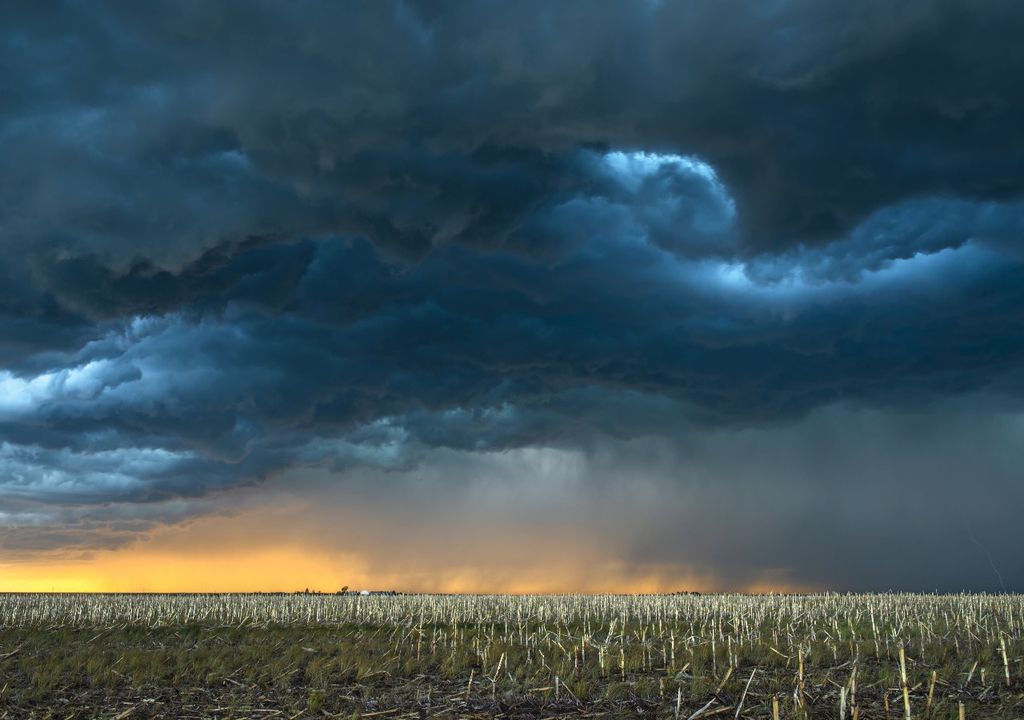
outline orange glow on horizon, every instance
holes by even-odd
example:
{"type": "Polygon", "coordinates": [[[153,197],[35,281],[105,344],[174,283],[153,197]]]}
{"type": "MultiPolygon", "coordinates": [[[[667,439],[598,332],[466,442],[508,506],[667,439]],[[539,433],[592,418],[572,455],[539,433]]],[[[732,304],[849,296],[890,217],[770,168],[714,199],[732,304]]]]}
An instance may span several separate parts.
{"type": "Polygon", "coordinates": [[[683,591],[799,592],[817,589],[789,583],[784,572],[768,572],[740,586],[723,584],[713,573],[685,566],[625,563],[596,535],[559,530],[529,533],[493,527],[491,535],[479,539],[471,532],[448,537],[435,526],[392,528],[354,517],[319,517],[309,506],[263,507],[229,516],[212,516],[161,528],[147,537],[118,549],[97,550],[75,556],[47,554],[17,562],[0,562],[0,592],[287,592],[306,589],[333,593],[346,585],[351,589],[391,589],[407,592],[485,593],[649,593],[683,591]]]}
{"type": "MultiPolygon", "coordinates": [[[[45,562],[0,565],[0,592],[270,592],[309,589],[331,593],[346,585],[351,589],[392,589],[409,592],[478,593],[651,593],[693,590],[708,592],[722,589],[713,578],[684,574],[673,568],[651,568],[640,572],[628,571],[616,564],[584,569],[577,574],[569,574],[564,567],[523,569],[510,572],[469,567],[441,568],[424,572],[406,571],[371,573],[359,558],[328,558],[300,548],[261,549],[198,555],[143,549],[97,552],[90,560],[45,562]]],[[[794,592],[814,590],[788,583],[780,579],[767,577],[738,588],[723,588],[745,592],[794,592]]]]}

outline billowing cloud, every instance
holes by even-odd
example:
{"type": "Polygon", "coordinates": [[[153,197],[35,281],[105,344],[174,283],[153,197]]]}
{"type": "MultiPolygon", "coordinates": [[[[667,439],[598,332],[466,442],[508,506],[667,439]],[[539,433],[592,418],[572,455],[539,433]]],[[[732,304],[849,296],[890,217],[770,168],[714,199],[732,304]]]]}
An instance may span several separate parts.
{"type": "MultiPolygon", "coordinates": [[[[13,553],[124,546],[195,516],[220,517],[235,499],[311,483],[310,496],[374,479],[385,502],[359,496],[378,517],[399,506],[419,468],[442,468],[453,480],[437,496],[455,497],[459,475],[483,474],[503,456],[525,468],[537,457],[572,457],[587,522],[633,476],[658,489],[665,501],[632,509],[648,519],[672,507],[695,528],[765,482],[769,512],[697,557],[665,551],[695,541],[626,524],[616,546],[622,563],[678,565],[680,575],[748,587],[783,567],[800,586],[988,586],[990,570],[923,563],[917,576],[863,564],[826,521],[832,511],[869,518],[888,487],[907,514],[921,491],[924,510],[906,521],[916,537],[939,543],[938,529],[976,496],[962,489],[982,476],[982,498],[1014,495],[1010,465],[1024,390],[1024,275],[1020,127],[1024,112],[1017,42],[1024,14],[1013,2],[868,4],[851,11],[794,1],[740,10],[735,3],[421,3],[395,1],[361,5],[97,4],[5,8],[0,38],[0,80],[8,90],[0,127],[0,546],[13,553]],[[702,492],[684,489],[650,456],[632,459],[633,447],[652,449],[711,481],[702,492]],[[797,522],[822,539],[801,567],[797,522]],[[843,439],[816,462],[820,421],[843,439]],[[931,465],[939,440],[958,451],[931,465]],[[961,436],[984,448],[968,463],[961,436]],[[756,527],[772,540],[748,552],[756,527]],[[845,575],[827,560],[842,549],[845,575]],[[921,478],[938,473],[936,489],[928,493],[921,478]],[[986,422],[971,430],[967,405],[986,422]]],[[[875,559],[896,513],[879,513],[862,548],[875,559]]],[[[1022,571],[1000,557],[1008,583],[1024,582],[1022,571]]],[[[984,541],[999,548],[1013,536],[1008,528],[984,541]]],[[[506,471],[502,487],[525,483],[506,471]]],[[[1000,512],[985,500],[975,513],[1000,512]]]]}

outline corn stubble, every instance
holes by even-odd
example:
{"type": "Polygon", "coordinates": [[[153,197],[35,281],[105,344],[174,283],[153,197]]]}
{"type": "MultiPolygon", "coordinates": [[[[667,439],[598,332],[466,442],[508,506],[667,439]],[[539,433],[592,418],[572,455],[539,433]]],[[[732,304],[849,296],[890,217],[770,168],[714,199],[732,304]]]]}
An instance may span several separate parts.
{"type": "Polygon", "coordinates": [[[562,595],[558,596],[245,594],[241,595],[127,595],[0,594],[0,718],[7,717],[366,717],[567,716],[707,718],[987,718],[1024,716],[1022,672],[1024,601],[1017,595],[562,595]]]}

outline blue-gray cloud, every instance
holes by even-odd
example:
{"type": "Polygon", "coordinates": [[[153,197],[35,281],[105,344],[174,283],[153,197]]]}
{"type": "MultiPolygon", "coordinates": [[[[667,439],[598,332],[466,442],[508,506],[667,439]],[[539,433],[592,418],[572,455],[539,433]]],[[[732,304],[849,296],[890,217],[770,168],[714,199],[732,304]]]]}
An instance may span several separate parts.
{"type": "Polygon", "coordinates": [[[788,426],[825,407],[844,406],[895,414],[938,408],[950,397],[969,395],[1018,408],[1024,355],[1024,212],[1021,57],[1015,50],[1024,14],[1013,2],[866,4],[851,10],[793,1],[741,11],[735,3],[356,3],[347,5],[58,3],[4,8],[0,33],[0,283],[0,503],[49,507],[58,527],[70,508],[165,506],[305,468],[377,467],[403,474],[435,451],[486,452],[536,446],[593,449],[600,438],[662,437],[788,426]]]}

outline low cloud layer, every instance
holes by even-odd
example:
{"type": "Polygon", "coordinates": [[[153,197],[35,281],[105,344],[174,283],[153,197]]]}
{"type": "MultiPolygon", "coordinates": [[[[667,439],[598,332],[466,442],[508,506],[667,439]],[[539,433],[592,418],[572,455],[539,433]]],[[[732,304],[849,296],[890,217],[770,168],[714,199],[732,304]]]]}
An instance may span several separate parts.
{"type": "MultiPolygon", "coordinates": [[[[631,504],[609,544],[622,567],[668,567],[710,586],[749,587],[781,576],[802,587],[1019,587],[1024,568],[1001,550],[1020,541],[1003,509],[1015,506],[1024,378],[1024,201],[1016,130],[1024,116],[1016,43],[1024,14],[1013,2],[868,4],[852,15],[800,1],[740,12],[732,3],[515,4],[381,2],[355,6],[96,4],[4,9],[0,71],[9,94],[0,122],[0,548],[10,558],[132,547],[192,519],[226,517],[235,502],[274,501],[275,493],[334,498],[310,511],[313,524],[354,512],[343,499],[352,487],[361,512],[387,527],[417,493],[410,477],[445,470],[424,510],[437,518],[502,462],[500,493],[545,492],[556,507],[561,472],[577,484],[568,525],[614,524],[601,503],[631,504]],[[536,457],[572,457],[580,464],[535,480],[536,457]],[[651,488],[658,501],[641,504],[636,488],[651,488]]],[[[516,507],[510,525],[527,531],[540,508],[516,507]]],[[[425,538],[440,532],[430,518],[418,517],[425,538]]],[[[440,547],[431,557],[439,573],[450,554],[440,547]]]]}

